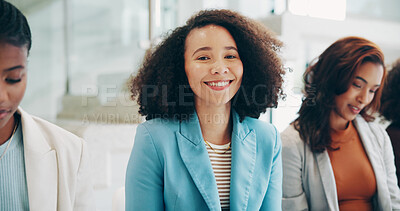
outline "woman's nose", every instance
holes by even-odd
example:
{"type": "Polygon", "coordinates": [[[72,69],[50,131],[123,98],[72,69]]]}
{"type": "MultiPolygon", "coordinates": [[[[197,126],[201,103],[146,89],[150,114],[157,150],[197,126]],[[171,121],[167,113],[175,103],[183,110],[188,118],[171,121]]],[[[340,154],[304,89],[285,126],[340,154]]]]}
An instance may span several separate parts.
{"type": "Polygon", "coordinates": [[[213,66],[211,70],[211,74],[223,74],[228,72],[229,70],[228,66],[222,61],[216,61],[213,66]]]}
{"type": "Polygon", "coordinates": [[[4,83],[0,82],[0,104],[8,100],[8,96],[6,87],[5,87],[4,83]]]}
{"type": "Polygon", "coordinates": [[[356,100],[360,101],[358,102],[363,104],[365,105],[369,104],[372,99],[372,98],[369,94],[369,90],[365,89],[366,90],[361,91],[358,96],[358,99],[356,100]]]}

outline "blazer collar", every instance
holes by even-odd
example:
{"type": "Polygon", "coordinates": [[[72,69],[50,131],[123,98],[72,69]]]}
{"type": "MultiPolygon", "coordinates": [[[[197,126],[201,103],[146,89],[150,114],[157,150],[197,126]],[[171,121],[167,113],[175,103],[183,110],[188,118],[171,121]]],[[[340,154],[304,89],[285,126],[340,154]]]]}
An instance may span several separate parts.
{"type": "Polygon", "coordinates": [[[26,175],[28,190],[28,194],[30,210],[57,210],[57,188],[58,190],[57,181],[57,162],[55,150],[47,143],[45,138],[37,124],[32,117],[20,108],[16,111],[21,115],[22,130],[23,138],[25,161],[26,175]]]}
{"type": "Polygon", "coordinates": [[[180,155],[194,182],[197,188],[201,194],[207,205],[210,210],[221,210],[220,205],[218,191],[216,183],[215,178],[206,148],[205,144],[203,144],[203,139],[199,122],[196,111],[194,114],[190,116],[188,120],[182,121],[180,123],[180,130],[176,132],[177,139],[180,155]]]}
{"type": "Polygon", "coordinates": [[[254,130],[249,128],[245,119],[242,123],[239,120],[239,116],[236,112],[232,112],[233,118],[232,145],[231,175],[230,192],[230,205],[231,209],[236,210],[247,210],[248,201],[252,184],[261,181],[253,181],[253,176],[255,168],[256,160],[256,134],[254,130]]]}
{"type": "MultiPolygon", "coordinates": [[[[379,210],[391,210],[390,203],[391,205],[389,198],[384,196],[389,196],[390,194],[387,188],[387,182],[386,178],[382,172],[385,172],[385,169],[383,168],[385,165],[380,154],[382,152],[378,151],[383,148],[375,146],[381,142],[373,132],[367,122],[361,116],[357,116],[355,120],[354,119],[354,124],[357,130],[365,150],[375,174],[375,177],[377,185],[377,196],[380,203],[378,203],[379,207],[379,210]]],[[[385,137],[379,137],[383,139],[385,137]]]]}
{"type": "MultiPolygon", "coordinates": [[[[220,202],[215,178],[206,147],[204,143],[198,118],[196,111],[189,119],[180,123],[180,130],[176,132],[180,155],[194,182],[210,210],[220,210],[220,202]]],[[[242,209],[247,207],[250,187],[253,181],[251,179],[254,172],[256,156],[256,139],[255,132],[249,129],[247,123],[244,122],[240,123],[238,114],[232,109],[233,124],[232,139],[231,183],[230,198],[231,209],[242,209]]]]}
{"type": "Polygon", "coordinates": [[[325,202],[328,204],[329,210],[335,210],[339,211],[337,192],[335,179],[332,167],[329,156],[329,155],[326,149],[324,151],[320,153],[316,153],[314,152],[313,154],[317,163],[319,172],[321,177],[320,176],[321,180],[327,201],[325,202]]]}

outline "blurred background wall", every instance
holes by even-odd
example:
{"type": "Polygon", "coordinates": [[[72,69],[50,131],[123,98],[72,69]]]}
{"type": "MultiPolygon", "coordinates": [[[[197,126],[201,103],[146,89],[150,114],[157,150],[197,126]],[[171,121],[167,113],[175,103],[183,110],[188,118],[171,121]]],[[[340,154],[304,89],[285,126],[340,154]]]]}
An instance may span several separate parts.
{"type": "Polygon", "coordinates": [[[22,105],[25,110],[59,125],[86,139],[90,147],[93,164],[97,210],[111,210],[113,193],[124,184],[126,166],[133,143],[137,123],[144,120],[137,113],[137,105],[130,100],[129,89],[126,85],[130,76],[135,74],[146,51],[150,46],[158,43],[162,37],[172,29],[183,24],[196,11],[207,8],[225,8],[238,11],[245,15],[259,20],[276,33],[285,44],[281,52],[287,72],[285,80],[286,101],[280,101],[278,108],[269,110],[261,119],[275,124],[280,132],[295,118],[301,102],[302,75],[307,65],[332,43],[339,38],[351,35],[362,36],[375,42],[383,49],[388,66],[400,56],[400,1],[396,0],[197,0],[69,0],[11,0],[10,2],[22,10],[27,17],[33,34],[33,46],[29,57],[28,86],[22,105]]]}

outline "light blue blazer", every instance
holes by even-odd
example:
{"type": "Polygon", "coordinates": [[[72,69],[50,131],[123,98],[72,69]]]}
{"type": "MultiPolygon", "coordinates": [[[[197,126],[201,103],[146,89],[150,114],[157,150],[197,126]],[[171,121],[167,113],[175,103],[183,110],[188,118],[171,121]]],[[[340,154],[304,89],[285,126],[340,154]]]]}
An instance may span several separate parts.
{"type": "MultiPolygon", "coordinates": [[[[127,169],[125,190],[126,194],[126,210],[144,210],[148,211],[173,210],[221,210],[219,197],[216,182],[213,171],[202,135],[196,112],[186,121],[179,122],[175,120],[153,119],[139,125],[137,129],[134,145],[127,169]]],[[[240,124],[238,114],[233,111],[232,152],[230,194],[230,210],[266,210],[270,211],[281,210],[282,182],[281,145],[280,136],[274,126],[256,119],[247,117],[240,124]]]]}

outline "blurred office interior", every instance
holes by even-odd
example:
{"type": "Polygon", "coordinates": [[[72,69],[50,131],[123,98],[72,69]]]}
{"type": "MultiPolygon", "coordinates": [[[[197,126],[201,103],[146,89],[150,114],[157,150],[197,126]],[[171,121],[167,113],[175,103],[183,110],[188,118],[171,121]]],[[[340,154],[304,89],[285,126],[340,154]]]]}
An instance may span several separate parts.
{"type": "Polygon", "coordinates": [[[302,75],[307,65],[333,42],[339,38],[350,35],[361,36],[376,42],[384,51],[387,65],[393,63],[400,55],[400,1],[396,0],[197,0],[53,0],[9,0],[27,15],[33,35],[33,44],[29,58],[27,91],[21,106],[30,113],[51,121],[87,140],[90,147],[94,173],[96,206],[99,211],[112,209],[112,197],[116,190],[124,185],[126,165],[132,148],[137,124],[144,119],[137,114],[137,106],[130,98],[129,89],[127,83],[131,75],[135,74],[147,49],[156,44],[172,29],[183,24],[194,13],[202,9],[215,8],[223,8],[235,10],[260,21],[276,33],[285,45],[281,53],[287,72],[285,76],[285,85],[286,99],[280,101],[278,108],[270,110],[259,118],[276,125],[280,132],[295,118],[301,102],[302,75]]]}

